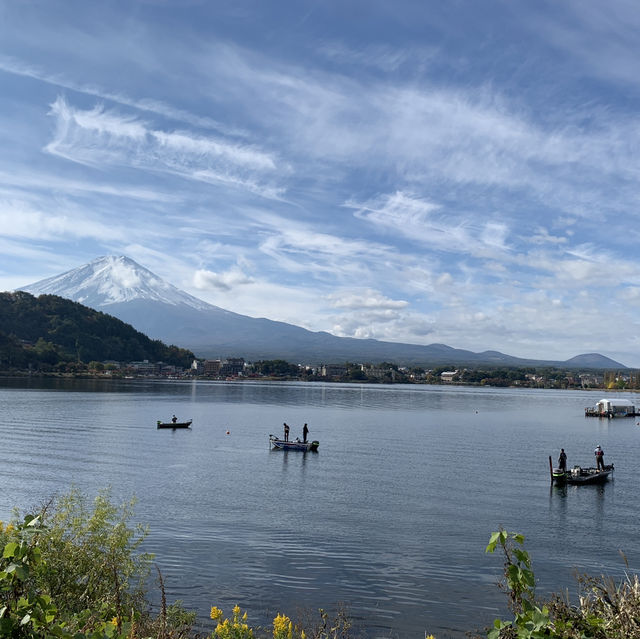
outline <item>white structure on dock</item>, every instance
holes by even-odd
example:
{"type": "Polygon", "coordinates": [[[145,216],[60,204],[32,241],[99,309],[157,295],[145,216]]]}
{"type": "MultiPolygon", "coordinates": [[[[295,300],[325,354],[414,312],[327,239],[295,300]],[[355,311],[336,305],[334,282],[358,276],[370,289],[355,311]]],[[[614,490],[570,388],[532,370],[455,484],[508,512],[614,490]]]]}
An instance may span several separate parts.
{"type": "Polygon", "coordinates": [[[619,399],[602,399],[592,408],[585,409],[585,415],[589,416],[610,417],[619,417],[636,416],[636,411],[635,407],[629,400],[619,399]]]}

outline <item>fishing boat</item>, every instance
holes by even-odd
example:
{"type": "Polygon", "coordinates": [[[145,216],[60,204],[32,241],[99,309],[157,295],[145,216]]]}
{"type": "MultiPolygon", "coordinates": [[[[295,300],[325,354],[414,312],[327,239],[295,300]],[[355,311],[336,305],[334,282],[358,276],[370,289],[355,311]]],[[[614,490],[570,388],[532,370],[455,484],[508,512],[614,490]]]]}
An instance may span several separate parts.
{"type": "Polygon", "coordinates": [[[606,482],[614,470],[614,465],[605,465],[603,470],[592,467],[585,467],[575,466],[569,470],[565,470],[551,467],[551,457],[550,461],[551,481],[558,485],[570,484],[574,485],[599,484],[606,482]]]}
{"type": "Polygon", "coordinates": [[[288,450],[296,450],[306,452],[310,451],[312,452],[316,452],[320,442],[316,440],[309,442],[304,442],[297,439],[292,441],[280,439],[270,433],[269,438],[269,442],[273,449],[288,450]]]}
{"type": "Polygon", "coordinates": [[[163,422],[159,420],[157,422],[157,429],[176,429],[180,428],[184,429],[187,428],[191,428],[192,420],[184,422],[177,422],[179,421],[173,422],[174,421],[168,422],[163,422]]]}

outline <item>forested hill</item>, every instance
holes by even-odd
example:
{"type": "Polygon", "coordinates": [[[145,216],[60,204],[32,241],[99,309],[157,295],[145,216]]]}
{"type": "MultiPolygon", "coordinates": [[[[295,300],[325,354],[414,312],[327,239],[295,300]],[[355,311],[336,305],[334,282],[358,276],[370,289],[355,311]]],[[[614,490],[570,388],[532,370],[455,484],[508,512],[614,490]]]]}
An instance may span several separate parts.
{"type": "Polygon", "coordinates": [[[84,362],[112,360],[123,362],[146,360],[153,362],[159,361],[178,366],[189,367],[195,355],[190,351],[173,346],[169,346],[158,340],[152,340],[119,319],[56,295],[43,295],[36,297],[26,292],[0,293],[0,368],[24,368],[42,363],[52,365],[62,362],[84,362]]]}

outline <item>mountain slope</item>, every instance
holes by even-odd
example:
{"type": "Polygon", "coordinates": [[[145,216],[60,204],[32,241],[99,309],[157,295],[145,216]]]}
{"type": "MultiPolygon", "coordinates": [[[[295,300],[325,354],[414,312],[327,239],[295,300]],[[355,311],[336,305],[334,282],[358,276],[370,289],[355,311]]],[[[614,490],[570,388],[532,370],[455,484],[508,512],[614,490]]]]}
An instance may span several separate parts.
{"type": "MultiPolygon", "coordinates": [[[[241,356],[249,360],[282,358],[295,362],[315,364],[351,361],[374,362],[387,361],[405,365],[497,365],[508,366],[543,365],[586,366],[579,359],[572,364],[516,358],[496,351],[480,353],[454,348],[441,344],[417,345],[338,337],[325,332],[313,332],[291,324],[237,314],[207,303],[179,290],[126,256],[107,256],[57,276],[21,288],[35,295],[46,293],[66,297],[115,316],[151,337],[192,350],[200,357],[218,357],[241,356]]],[[[603,358],[609,362],[602,367],[625,368],[622,364],[603,358]]]]}

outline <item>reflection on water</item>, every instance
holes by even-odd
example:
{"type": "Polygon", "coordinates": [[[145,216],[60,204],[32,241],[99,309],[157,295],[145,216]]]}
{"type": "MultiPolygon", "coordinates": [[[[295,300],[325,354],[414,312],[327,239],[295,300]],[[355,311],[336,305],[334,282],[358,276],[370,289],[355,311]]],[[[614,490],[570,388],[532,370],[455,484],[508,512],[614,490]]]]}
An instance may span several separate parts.
{"type": "Polygon", "coordinates": [[[623,549],[632,568],[640,564],[635,541],[638,500],[633,473],[640,433],[632,420],[584,419],[584,408],[600,398],[593,393],[509,389],[295,383],[181,383],[55,380],[0,380],[0,431],[4,452],[0,472],[0,518],[6,518],[15,504],[27,508],[75,484],[91,492],[110,484],[116,498],[138,496],[137,516],[152,529],[146,547],[156,553],[170,596],[198,609],[204,624],[211,604],[229,610],[238,602],[256,624],[267,625],[278,611],[293,613],[299,608],[330,608],[343,601],[370,636],[421,636],[425,629],[439,637],[461,637],[506,613],[505,601],[494,585],[500,575],[501,559],[483,554],[490,533],[500,527],[525,533],[541,591],[573,586],[573,568],[594,573],[623,574],[618,549],[623,549]],[[598,442],[616,465],[616,479],[601,486],[550,486],[548,459],[564,447],[572,462],[588,465],[598,442]],[[279,433],[284,421],[291,425],[291,437],[302,436],[302,424],[309,423],[310,437],[321,441],[318,453],[269,450],[268,433],[279,433]],[[194,421],[191,431],[156,430],[155,422],[173,415],[194,421]]]}

